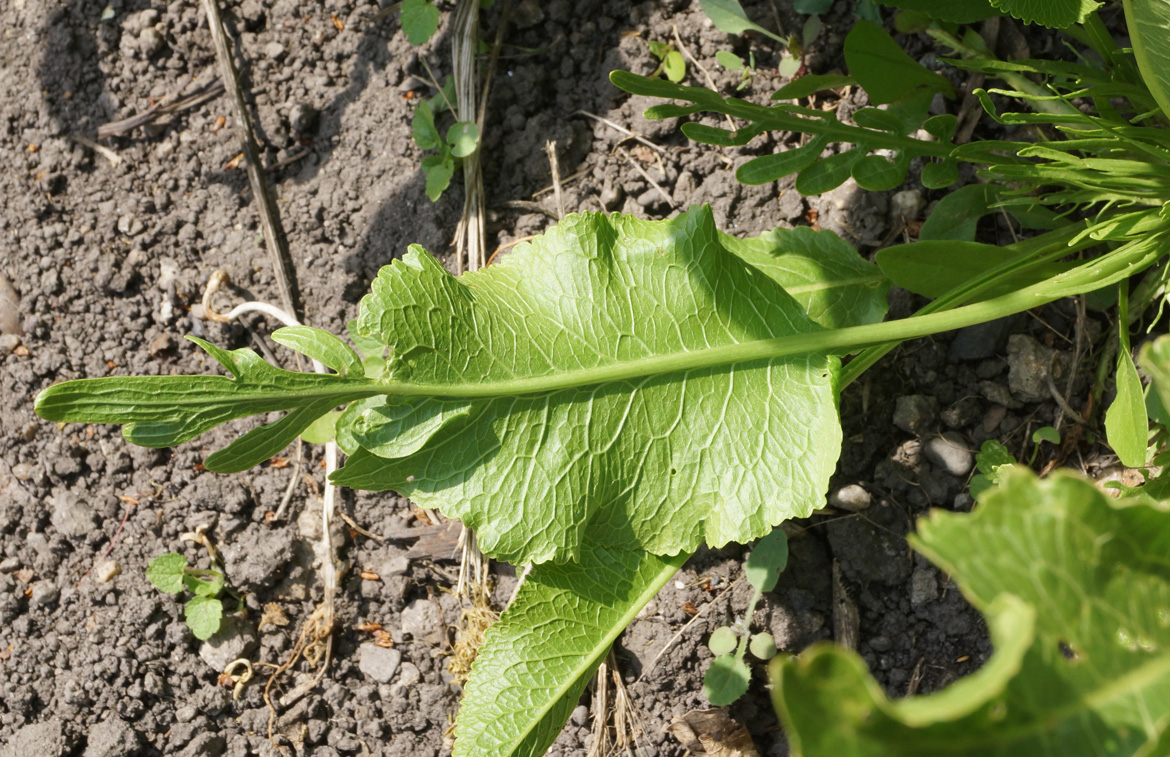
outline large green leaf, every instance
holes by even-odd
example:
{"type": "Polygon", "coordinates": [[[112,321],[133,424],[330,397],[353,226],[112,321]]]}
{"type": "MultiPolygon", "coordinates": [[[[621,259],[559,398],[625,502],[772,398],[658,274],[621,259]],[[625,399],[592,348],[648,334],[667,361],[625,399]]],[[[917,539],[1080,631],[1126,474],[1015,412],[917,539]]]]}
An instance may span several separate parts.
{"type": "Polygon", "coordinates": [[[1165,115],[1170,118],[1170,3],[1166,0],[1124,0],[1125,16],[1139,70],[1143,80],[1165,115]]]}
{"type": "Polygon", "coordinates": [[[878,322],[885,316],[887,304],[886,298],[891,282],[873,265],[861,258],[853,248],[834,233],[826,231],[814,231],[806,226],[790,229],[775,229],[753,238],[741,239],[721,234],[721,241],[728,249],[781,284],[787,293],[796,299],[809,318],[822,327],[832,329],[878,322]]]}
{"type": "Polygon", "coordinates": [[[900,9],[921,12],[940,20],[955,23],[969,23],[985,19],[1001,13],[987,0],[877,0],[883,5],[896,7],[900,9]]]}
{"type": "MultiPolygon", "coordinates": [[[[840,437],[833,388],[835,360],[816,354],[790,358],[742,361],[716,369],[657,370],[654,375],[477,399],[379,398],[355,406],[339,420],[339,441],[352,458],[334,479],[355,488],[397,491],[423,506],[436,507],[474,527],[485,553],[516,562],[577,559],[587,529],[609,546],[666,554],[759,537],[780,521],[817,508],[835,462],[840,437]],[[430,438],[406,451],[398,440],[420,403],[429,403],[430,438]]],[[[817,326],[774,277],[780,257],[764,252],[767,242],[751,247],[765,270],[746,263],[716,230],[709,210],[697,209],[670,221],[650,223],[623,216],[574,215],[529,246],[489,269],[455,278],[420,248],[382,271],[362,304],[357,330],[389,345],[392,380],[430,386],[495,385],[525,387],[577,372],[669,360],[698,351],[817,330],[817,326]]],[[[880,313],[882,293],[872,266],[856,261],[870,274],[858,303],[869,318],[880,313]]]]}
{"type": "Polygon", "coordinates": [[[591,545],[582,550],[581,563],[536,565],[506,612],[486,634],[460,707],[454,754],[481,757],[542,755],[556,738],[588,682],[621,631],[684,563],[688,554],[663,559],[643,552],[620,551],[591,545]]]}
{"type": "Polygon", "coordinates": [[[972,515],[937,512],[921,521],[913,545],[956,580],[965,596],[987,616],[997,652],[982,670],[936,694],[890,702],[855,653],[822,644],[778,666],[774,696],[796,754],[812,757],[937,755],[1025,755],[1031,757],[1079,755],[1132,755],[1165,739],[1170,716],[1170,508],[1163,504],[1108,499],[1088,481],[1063,473],[1042,481],[1018,466],[1004,472],[1000,486],[988,490],[972,515]]]}
{"type": "Polygon", "coordinates": [[[731,34],[740,34],[750,31],[761,33],[783,44],[788,43],[784,38],[750,20],[738,0],[700,0],[701,8],[719,30],[731,34]]]}
{"type": "Polygon", "coordinates": [[[1020,20],[1054,28],[1063,28],[1078,23],[1082,23],[1090,13],[1102,4],[1093,0],[990,0],[991,4],[1000,10],[1020,20]]]}
{"type": "Polygon", "coordinates": [[[950,96],[954,95],[953,88],[947,79],[923,66],[909,56],[890,36],[883,28],[871,21],[858,20],[845,39],[844,55],[852,76],[861,84],[873,104],[885,104],[895,102],[919,86],[950,96]]]}

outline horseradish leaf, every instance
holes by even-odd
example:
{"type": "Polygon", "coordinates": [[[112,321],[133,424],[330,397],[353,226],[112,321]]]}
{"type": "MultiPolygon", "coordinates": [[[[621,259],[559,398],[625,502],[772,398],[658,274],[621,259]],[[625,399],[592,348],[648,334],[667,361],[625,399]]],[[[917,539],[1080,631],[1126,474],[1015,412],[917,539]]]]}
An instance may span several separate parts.
{"type": "MultiPolygon", "coordinates": [[[[591,214],[570,217],[540,238],[488,269],[455,278],[419,247],[381,272],[361,306],[356,330],[389,346],[389,381],[436,388],[446,399],[391,396],[356,404],[339,419],[338,441],[352,457],[334,481],[356,488],[397,491],[424,507],[434,507],[474,528],[486,554],[519,563],[576,560],[587,537],[616,548],[666,554],[757,538],[786,518],[799,517],[819,507],[841,442],[833,389],[837,360],[821,354],[730,361],[717,367],[689,367],[695,354],[796,334],[815,334],[819,328],[777,279],[788,279],[784,256],[769,254],[769,242],[728,240],[717,232],[708,209],[697,209],[662,223],[591,214]]],[[[881,316],[884,290],[875,268],[858,260],[843,264],[839,240],[793,234],[806,250],[837,247],[833,264],[850,266],[855,280],[834,287],[834,276],[805,277],[805,302],[845,320],[858,308],[866,320],[881,316]]]]}

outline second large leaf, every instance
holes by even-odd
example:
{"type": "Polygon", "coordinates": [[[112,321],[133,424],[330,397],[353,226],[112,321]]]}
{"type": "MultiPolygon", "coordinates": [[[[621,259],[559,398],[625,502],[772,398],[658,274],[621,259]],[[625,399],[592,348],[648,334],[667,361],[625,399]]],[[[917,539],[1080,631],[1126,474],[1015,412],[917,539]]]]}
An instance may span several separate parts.
{"type": "Polygon", "coordinates": [[[738,346],[820,329],[776,278],[726,249],[707,208],[698,208],[669,221],[645,222],[628,216],[587,214],[571,217],[490,269],[455,278],[420,247],[382,271],[362,304],[357,331],[390,347],[390,381],[440,389],[443,399],[384,396],[353,404],[339,422],[339,440],[353,457],[334,478],[355,488],[396,490],[423,506],[436,507],[475,528],[485,553],[515,562],[576,560],[583,540],[664,554],[758,537],[786,518],[806,515],[820,505],[841,443],[834,388],[837,360],[821,353],[778,359],[748,359],[699,368],[707,356],[734,355],[738,346]]]}

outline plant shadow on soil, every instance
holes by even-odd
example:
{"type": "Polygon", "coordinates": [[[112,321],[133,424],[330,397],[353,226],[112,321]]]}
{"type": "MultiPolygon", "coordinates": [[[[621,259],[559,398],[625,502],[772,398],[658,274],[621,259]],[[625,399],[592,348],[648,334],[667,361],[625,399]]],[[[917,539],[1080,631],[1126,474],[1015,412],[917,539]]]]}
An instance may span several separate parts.
{"type": "MultiPolygon", "coordinates": [[[[239,425],[173,451],[130,449],[112,428],[52,430],[30,417],[31,396],[54,380],[109,373],[205,372],[209,368],[177,337],[199,328],[219,346],[242,346],[250,334],[185,317],[211,270],[227,266],[243,292],[273,298],[243,173],[222,168],[237,152],[230,129],[214,136],[211,121],[228,110],[223,99],[175,117],[168,127],[113,141],[126,162],[115,170],[67,139],[135,112],[146,97],[215,68],[201,12],[148,0],[112,4],[116,18],[102,22],[102,4],[28,1],[21,25],[37,42],[14,50],[15,93],[44,92],[2,140],[25,164],[0,180],[5,196],[24,197],[29,208],[0,248],[0,264],[22,291],[29,357],[0,357],[2,389],[24,403],[0,417],[0,537],[0,740],[25,754],[61,754],[109,743],[121,754],[267,754],[267,711],[255,684],[233,703],[182,624],[179,607],[150,588],[141,574],[151,556],[183,546],[178,534],[201,522],[222,546],[232,585],[247,591],[253,619],[272,601],[284,606],[293,624],[257,630],[259,660],[283,660],[320,592],[303,557],[316,535],[312,493],[298,495],[307,514],[277,526],[265,522],[289,483],[287,471],[270,466],[232,478],[195,472],[204,455],[239,432],[239,425]],[[105,583],[80,579],[111,544],[122,573],[105,583]],[[66,176],[60,190],[34,176],[66,176]]],[[[720,230],[752,235],[777,225],[817,223],[869,248],[894,228],[886,195],[857,194],[848,186],[820,198],[800,198],[789,183],[747,188],[733,181],[733,165],[781,144],[771,136],[744,150],[719,151],[685,142],[673,122],[647,122],[640,115],[651,102],[615,92],[606,78],[611,69],[653,70],[645,42],[675,24],[693,53],[708,61],[718,49],[756,50],[762,67],[775,64],[758,41],[732,39],[707,26],[697,2],[597,2],[526,4],[507,41],[545,53],[502,58],[490,99],[485,134],[489,237],[502,244],[550,226],[549,174],[543,142],[557,139],[568,209],[615,210],[660,219],[697,202],[711,203],[720,230]],[[591,111],[641,132],[665,150],[640,152],[615,131],[573,113],[591,111]],[[629,164],[633,160],[668,191],[668,202],[629,164]]],[[[960,432],[974,450],[985,437],[1017,438],[1054,415],[1052,403],[1020,403],[1006,394],[1005,329],[987,329],[977,350],[955,351],[949,336],[908,344],[841,398],[846,441],[832,491],[861,483],[869,508],[809,518],[792,541],[789,567],[753,619],[792,652],[833,635],[832,565],[837,561],[861,618],[861,653],[890,694],[930,691],[977,667],[990,651],[980,619],[940,573],[907,550],[904,535],[931,505],[965,509],[964,480],[926,456],[924,446],[942,431],[960,432]],[[892,425],[907,397],[920,397],[921,418],[892,425]]],[[[308,145],[309,155],[274,172],[311,322],[339,334],[379,268],[414,243],[439,252],[449,243],[461,202],[460,178],[438,204],[427,201],[408,122],[414,105],[398,90],[420,53],[403,42],[392,16],[373,21],[371,8],[343,8],[351,38],[319,13],[310,20],[286,0],[244,0],[236,11],[256,102],[252,113],[274,160],[308,145]],[[284,47],[280,62],[265,57],[270,42],[284,47]]],[[[352,572],[341,580],[334,665],[321,691],[284,712],[277,730],[318,756],[352,752],[365,743],[377,754],[438,754],[458,698],[438,656],[459,608],[441,592],[449,571],[443,559],[401,565],[409,545],[358,538],[346,542],[343,557],[382,576],[370,582],[352,572]],[[400,657],[377,659],[359,622],[380,622],[394,637],[400,657]]],[[[646,747],[666,756],[683,752],[661,729],[673,716],[705,706],[701,684],[709,632],[743,614],[751,591],[745,583],[719,597],[742,573],[743,547],[701,550],[626,631],[619,653],[646,747]],[[720,601],[678,639],[693,610],[720,601]]],[[[731,709],[767,755],[787,754],[757,668],[751,692],[731,709]]],[[[397,532],[414,521],[405,501],[351,492],[345,499],[359,523],[375,532],[397,532]]],[[[849,3],[837,2],[814,62],[817,71],[837,63],[849,3]]],[[[578,711],[554,747],[554,754],[583,755],[590,727],[578,711]]],[[[1044,328],[1023,318],[1009,328],[1043,340],[1044,328]]],[[[449,54],[442,40],[427,56],[441,74],[449,54]]],[[[1064,329],[1069,316],[1056,304],[1041,315],[1064,329]]],[[[771,18],[768,2],[746,2],[753,19],[771,18]]],[[[504,600],[515,580],[503,569],[495,597],[504,600]]],[[[729,93],[736,78],[711,67],[729,93]]],[[[485,16],[486,38],[494,38],[495,10],[485,16]]]]}

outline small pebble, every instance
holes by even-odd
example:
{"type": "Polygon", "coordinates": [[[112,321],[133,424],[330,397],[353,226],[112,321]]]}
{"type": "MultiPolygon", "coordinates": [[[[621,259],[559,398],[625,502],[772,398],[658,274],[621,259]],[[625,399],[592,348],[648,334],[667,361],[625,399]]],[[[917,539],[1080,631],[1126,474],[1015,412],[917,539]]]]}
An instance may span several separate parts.
{"type": "Polygon", "coordinates": [[[926,204],[925,198],[920,190],[910,189],[895,193],[891,199],[891,212],[896,220],[900,218],[906,222],[917,220],[926,204]]]}
{"type": "Polygon", "coordinates": [[[937,402],[934,398],[923,395],[909,395],[897,398],[893,421],[896,426],[909,433],[918,434],[929,429],[933,424],[937,415],[937,402]]]}
{"type": "Polygon", "coordinates": [[[924,453],[930,462],[955,477],[965,477],[972,469],[974,465],[974,455],[968,443],[960,433],[948,431],[927,441],[924,448],[924,453]]]}
{"type": "Polygon", "coordinates": [[[829,502],[833,507],[851,512],[858,512],[867,508],[871,505],[871,496],[864,488],[856,484],[851,484],[832,493],[829,498],[829,502]]]}
{"type": "Polygon", "coordinates": [[[914,571],[911,579],[910,596],[911,605],[916,607],[935,600],[938,595],[938,584],[934,571],[929,568],[919,568],[914,571]]]}
{"type": "Polygon", "coordinates": [[[358,651],[358,665],[362,673],[379,682],[389,682],[399,667],[402,657],[401,652],[396,649],[381,647],[371,642],[367,642],[360,645],[358,651]]]}
{"type": "Polygon", "coordinates": [[[14,333],[5,333],[0,335],[0,355],[4,355],[14,351],[21,345],[21,337],[14,333]]]}
{"type": "Polygon", "coordinates": [[[96,579],[101,583],[107,583],[121,572],[121,566],[116,560],[105,560],[97,565],[94,572],[96,579]]]}
{"type": "Polygon", "coordinates": [[[56,604],[60,596],[60,592],[57,586],[50,582],[46,581],[39,581],[32,586],[32,591],[30,599],[30,605],[34,607],[49,607],[56,604]]]}
{"type": "Polygon", "coordinates": [[[27,463],[18,463],[12,466],[12,473],[15,478],[20,481],[28,481],[32,475],[32,466],[27,463]]]}

